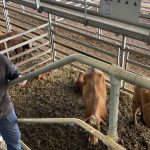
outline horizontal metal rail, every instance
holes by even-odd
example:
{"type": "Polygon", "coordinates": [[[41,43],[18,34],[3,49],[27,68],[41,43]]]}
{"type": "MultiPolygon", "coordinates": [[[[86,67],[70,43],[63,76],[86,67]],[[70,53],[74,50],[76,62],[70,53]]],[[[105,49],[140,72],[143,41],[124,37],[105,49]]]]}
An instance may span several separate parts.
{"type": "Polygon", "coordinates": [[[60,37],[69,41],[71,41],[83,46],[87,47],[91,49],[93,49],[99,52],[101,52],[109,56],[114,57],[116,58],[117,56],[115,54],[111,53],[110,52],[105,50],[101,48],[98,48],[89,44],[81,42],[72,38],[68,37],[65,36],[57,33],[54,34],[59,37],[60,37]]]}
{"type": "MultiPolygon", "coordinates": [[[[57,41],[55,41],[55,43],[60,45],[64,47],[69,49],[70,50],[77,52],[86,56],[99,60],[109,64],[113,64],[97,57],[87,53],[79,50],[66,45],[57,41]]],[[[56,51],[60,51],[59,52],[64,54],[65,55],[70,55],[70,54],[66,52],[62,52],[61,50],[56,49],[56,51]]]]}
{"type": "Polygon", "coordinates": [[[73,54],[75,55],[71,55],[64,58],[47,66],[28,74],[24,75],[21,77],[9,82],[9,84],[14,84],[27,79],[31,79],[41,74],[58,68],[63,66],[67,64],[69,64],[75,61],[78,61],[84,64],[86,64],[95,68],[100,69],[106,73],[113,75],[120,79],[122,79],[130,83],[141,86],[142,87],[150,90],[150,79],[148,78],[143,77],[139,75],[135,74],[125,70],[122,68],[115,65],[110,65],[108,64],[94,59],[80,54],[73,54]]]}
{"type": "Polygon", "coordinates": [[[29,62],[42,56],[46,54],[50,53],[51,50],[50,49],[46,51],[35,56],[33,56],[30,58],[26,60],[16,64],[17,68],[18,67],[25,64],[29,62]]]}
{"type": "Polygon", "coordinates": [[[39,36],[29,40],[17,45],[11,47],[5,50],[1,51],[0,52],[2,54],[6,53],[20,47],[29,43],[31,43],[35,41],[45,37],[48,36],[48,33],[44,33],[46,34],[43,34],[39,36]]]}
{"type": "Polygon", "coordinates": [[[51,58],[48,59],[43,61],[32,66],[33,67],[27,67],[29,68],[22,71],[20,72],[23,74],[27,73],[36,69],[37,69],[38,66],[42,66],[41,65],[46,63],[52,60],[51,58]]]}
{"type": "Polygon", "coordinates": [[[14,17],[14,16],[9,14],[8,17],[10,17],[13,23],[13,21],[16,21],[16,25],[18,21],[20,24],[20,22],[25,24],[26,25],[33,27],[36,27],[37,25],[36,23],[36,25],[30,22],[26,22],[26,21],[19,18],[14,17]]]}
{"type": "MultiPolygon", "coordinates": [[[[132,54],[143,56],[144,58],[150,59],[150,53],[149,54],[148,53],[147,54],[130,48],[126,48],[126,50],[132,54]]],[[[150,52],[150,51],[149,52],[150,52]]]]}
{"type": "Polygon", "coordinates": [[[128,58],[127,63],[129,63],[136,66],[140,67],[144,69],[150,70],[150,66],[146,65],[143,64],[129,59],[128,58]]]}
{"type": "Polygon", "coordinates": [[[74,124],[78,125],[87,131],[96,136],[106,145],[113,148],[113,149],[118,150],[127,150],[118,144],[110,137],[101,133],[97,130],[92,127],[83,121],[79,119],[75,118],[31,118],[27,119],[25,118],[21,118],[17,120],[21,123],[32,123],[36,124],[34,123],[54,124],[54,123],[61,124],[74,124]]]}
{"type": "Polygon", "coordinates": [[[45,27],[49,25],[48,24],[49,23],[44,24],[29,30],[22,33],[20,33],[16,35],[6,38],[2,40],[0,40],[0,43],[3,43],[9,40],[19,37],[32,32],[34,31],[45,27]]]}
{"type": "MultiPolygon", "coordinates": [[[[41,17],[43,21],[44,18],[46,18],[44,15],[37,13],[39,12],[34,12],[30,10],[24,9],[24,11],[20,10],[17,9],[19,8],[10,4],[5,7],[9,10],[11,10],[16,12],[20,12],[22,14],[28,15],[28,13],[33,14],[31,15],[36,15],[37,16],[38,14],[38,17],[41,17]]],[[[31,17],[32,19],[32,16],[31,17]]],[[[48,19],[46,19],[46,20],[47,20],[48,19]]]]}
{"type": "MultiPolygon", "coordinates": [[[[83,69],[83,68],[79,66],[74,63],[69,64],[77,69],[84,71],[86,71],[86,69],[83,69]]],[[[61,59],[63,58],[61,56],[60,58],[57,54],[56,56],[56,61],[60,60],[61,59]]]]}
{"type": "Polygon", "coordinates": [[[133,44],[128,42],[127,43],[128,46],[133,46],[135,48],[142,49],[142,50],[150,52],[150,49],[147,47],[142,46],[133,44]]]}
{"type": "MultiPolygon", "coordinates": [[[[30,14],[24,13],[18,10],[7,8],[7,9],[15,12],[20,13],[23,15],[26,15],[28,17],[33,18],[40,21],[46,22],[47,20],[47,19],[44,15],[43,18],[39,18],[39,16],[42,16],[40,14],[36,14],[36,16],[31,15],[34,13],[29,11],[27,11],[31,13],[30,14]]],[[[68,25],[67,23],[63,22],[61,22],[57,20],[56,22],[57,22],[57,25],[55,24],[53,24],[57,26],[59,25],[58,24],[58,23],[64,25],[75,28],[76,29],[80,29],[78,30],[84,31],[90,34],[97,35],[99,34],[91,31],[88,31],[84,29],[77,27],[76,27],[72,25],[68,25]]],[[[107,42],[106,40],[102,40],[102,38],[106,38],[112,40],[114,40],[116,42],[121,42],[121,41],[114,38],[109,37],[104,35],[101,35],[101,39],[99,39],[107,43],[114,45],[114,43],[107,42]]],[[[59,26],[59,27],[63,27],[61,26],[59,26]]],[[[67,27],[66,29],[68,29],[67,27]]],[[[95,38],[94,36],[93,38],[95,38]]]]}
{"type": "MultiPolygon", "coordinates": [[[[125,36],[140,40],[142,41],[149,42],[149,36],[150,26],[149,26],[145,24],[139,24],[135,25],[130,23],[127,23],[116,20],[111,20],[111,18],[98,15],[96,17],[95,15],[88,12],[87,17],[87,21],[86,19],[87,25],[90,25],[99,28],[109,31],[125,35],[125,36]]],[[[40,4],[41,5],[41,9],[45,12],[47,12],[61,17],[76,21],[81,23],[85,23],[85,20],[84,9],[80,9],[74,6],[75,7],[65,4],[65,5],[61,3],[55,2],[54,1],[42,0],[40,4]]],[[[20,4],[31,8],[36,9],[36,2],[27,0],[11,0],[12,2],[20,4]]]]}
{"type": "MultiPolygon", "coordinates": [[[[97,41],[102,42],[106,44],[111,46],[118,47],[117,43],[116,44],[108,42],[108,41],[102,39],[103,37],[107,38],[108,37],[104,36],[100,39],[96,37],[86,34],[82,33],[83,32],[76,31],[72,29],[70,29],[66,27],[59,25],[55,23],[54,25],[52,22],[52,26],[53,25],[56,27],[63,29],[72,33],[79,34],[81,36],[88,37],[86,38],[91,38],[97,41]]],[[[90,33],[89,31],[85,30],[83,31],[87,31],[85,32],[90,33]]],[[[111,39],[113,38],[109,38],[107,39],[111,39]]],[[[76,29],[75,26],[74,29],[76,29]]],[[[95,34],[94,31],[93,34],[95,34]]],[[[70,26],[69,24],[68,27],[70,26]]],[[[77,28],[80,29],[82,28],[77,28]]],[[[115,41],[117,42],[117,40],[115,41]]]]}
{"type": "Polygon", "coordinates": [[[26,54],[28,54],[38,49],[39,48],[43,47],[49,44],[49,42],[46,42],[46,43],[39,45],[30,49],[25,51],[26,52],[22,52],[12,57],[10,57],[10,60],[13,60],[26,54]]]}

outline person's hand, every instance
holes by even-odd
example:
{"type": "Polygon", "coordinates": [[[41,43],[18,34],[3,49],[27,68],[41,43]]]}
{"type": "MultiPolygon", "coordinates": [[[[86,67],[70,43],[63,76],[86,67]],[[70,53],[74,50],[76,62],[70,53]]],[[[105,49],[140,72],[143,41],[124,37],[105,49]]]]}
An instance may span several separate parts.
{"type": "MultiPolygon", "coordinates": [[[[23,80],[25,81],[19,83],[17,84],[21,87],[23,87],[27,84],[27,80],[23,80]]],[[[19,75],[20,78],[22,75],[19,75]]]]}

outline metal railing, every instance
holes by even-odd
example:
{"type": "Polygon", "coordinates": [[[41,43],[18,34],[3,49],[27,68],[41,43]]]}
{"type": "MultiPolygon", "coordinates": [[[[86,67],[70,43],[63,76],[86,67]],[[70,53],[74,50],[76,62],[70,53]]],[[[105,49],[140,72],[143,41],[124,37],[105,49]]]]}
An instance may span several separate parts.
{"type": "MultiPolygon", "coordinates": [[[[90,12],[87,16],[79,9],[74,8],[72,12],[73,12],[72,16],[69,16],[70,14],[69,10],[73,7],[69,6],[66,7],[66,12],[61,9],[64,5],[53,2],[54,6],[46,5],[44,3],[40,4],[41,8],[46,12],[51,12],[61,17],[68,18],[77,21],[81,23],[86,23],[92,26],[101,28],[118,33],[123,34],[122,40],[118,40],[111,38],[109,38],[117,43],[108,42],[104,40],[105,36],[101,36],[101,39],[97,39],[93,37],[96,40],[115,46],[118,52],[120,49],[120,54],[119,51],[116,55],[104,49],[99,48],[63,35],[57,33],[55,30],[56,27],[65,29],[64,30],[78,34],[82,33],[85,37],[92,38],[92,36],[86,35],[83,32],[75,31],[75,26],[70,29],[65,28],[61,22],[53,22],[49,13],[49,18],[47,20],[49,23],[42,25],[42,28],[48,27],[48,33],[46,33],[37,37],[15,46],[1,52],[1,53],[5,53],[13,50],[14,49],[24,45],[25,44],[36,41],[41,38],[45,38],[49,40],[49,43],[45,43],[52,47],[49,52],[51,52],[52,59],[50,58],[47,60],[55,60],[55,57],[57,57],[55,44],[60,44],[60,42],[54,39],[54,35],[61,38],[65,38],[66,40],[71,41],[78,44],[98,51],[107,55],[111,55],[113,57],[118,59],[118,64],[126,69],[128,68],[124,67],[128,64],[133,64],[149,70],[149,66],[141,64],[127,58],[126,51],[131,52],[136,51],[127,46],[126,37],[127,36],[143,41],[148,43],[150,39],[149,34],[150,29],[146,26],[136,25],[126,23],[115,20],[115,21],[108,18],[104,18],[100,16],[96,16],[90,12]],[[105,21],[105,24],[96,20],[100,18],[105,21]],[[126,25],[128,26],[126,27],[131,29],[124,29],[123,26],[126,25]],[[119,63],[119,58],[123,62],[119,63]],[[76,19],[72,18],[74,15],[76,19]],[[79,14],[75,11],[78,10],[79,14]],[[59,9],[61,10],[57,9],[57,4],[59,9]],[[67,16],[64,15],[67,14],[67,16]]],[[[139,75],[135,74],[116,66],[112,66],[103,62],[99,62],[99,61],[92,58],[81,55],[73,55],[57,61],[46,67],[28,74],[27,74],[20,78],[9,83],[12,84],[19,82],[23,80],[32,78],[38,75],[47,71],[52,70],[67,64],[77,61],[81,62],[85,64],[102,70],[110,75],[111,92],[110,93],[110,104],[109,110],[110,108],[109,124],[110,124],[108,133],[109,137],[115,140],[118,140],[117,129],[118,111],[119,97],[121,85],[121,79],[130,83],[139,85],[145,88],[150,89],[150,81],[139,75]]],[[[11,0],[17,3],[36,9],[40,7],[36,3],[23,0],[24,1],[11,0]]],[[[0,41],[0,43],[5,42],[10,39],[20,36],[18,35],[12,37],[5,40],[0,41]]],[[[143,55],[148,58],[150,58],[150,56],[145,54],[141,52],[137,52],[138,54],[143,55]]],[[[140,49],[142,46],[136,46],[130,43],[129,46],[134,46],[140,49]]],[[[30,33],[31,31],[35,31],[36,28],[25,32],[26,33],[30,33]]],[[[143,50],[148,50],[150,49],[142,47],[143,50]]],[[[35,68],[33,67],[26,69],[29,70],[35,68]]],[[[36,15],[31,17],[37,19],[36,15]]],[[[26,61],[19,64],[21,65],[27,62],[26,61]]],[[[25,13],[26,9],[21,13],[25,13]]],[[[32,52],[29,49],[28,53],[32,52]]],[[[38,58],[42,55],[37,55],[38,58]]],[[[18,21],[22,21],[19,18],[18,21]]],[[[64,44],[64,47],[68,46],[64,44]]],[[[19,54],[18,57],[21,55],[23,54],[19,54]]],[[[28,14],[29,18],[31,16],[28,14]]],[[[19,34],[24,36],[24,34],[19,34]]],[[[48,52],[47,50],[44,54],[48,52]]],[[[29,119],[25,121],[30,121],[29,119]]],[[[87,10],[84,11],[87,13],[87,10]]],[[[14,18],[16,17],[10,16],[14,18]]],[[[45,17],[43,20],[45,21],[45,17]]],[[[68,53],[64,54],[64,56],[68,53]]]]}
{"type": "MultiPolygon", "coordinates": [[[[106,17],[92,13],[88,12],[88,14],[86,18],[87,25],[93,26],[99,28],[116,33],[117,33],[128,36],[129,37],[137,39],[142,41],[149,42],[149,32],[150,28],[148,25],[142,24],[133,24],[126,22],[120,22],[122,21],[111,19],[113,18],[106,17]]],[[[51,14],[59,16],[65,18],[82,23],[85,23],[85,16],[84,9],[82,9],[72,6],[57,2],[53,1],[50,1],[42,0],[40,4],[40,7],[43,12],[51,13],[51,14]],[[65,10],[64,8],[65,6],[65,10]]],[[[12,2],[29,7],[34,9],[38,8],[35,6],[37,6],[36,2],[32,1],[22,0],[24,1],[12,0],[11,0],[12,2]]]]}
{"type": "MultiPolygon", "coordinates": [[[[113,53],[108,51],[104,49],[98,48],[89,44],[67,37],[69,36],[62,35],[54,31],[56,30],[51,29],[51,33],[53,34],[53,38],[52,36],[47,40],[54,41],[51,43],[51,47],[53,48],[51,55],[52,57],[53,55],[52,53],[57,51],[58,49],[58,55],[61,51],[57,48],[54,48],[58,45],[63,45],[58,41],[54,40],[54,35],[57,37],[59,37],[68,41],[70,41],[76,44],[81,45],[90,49],[96,50],[102,54],[105,53],[106,56],[109,55],[107,56],[111,55],[111,56],[115,61],[118,65],[122,66],[126,69],[128,69],[127,65],[133,65],[144,68],[147,70],[149,70],[149,66],[140,62],[137,62],[133,60],[127,58],[126,52],[130,53],[132,54],[133,50],[135,52],[134,48],[145,51],[149,51],[149,48],[136,45],[125,41],[123,40],[127,38],[122,38],[122,40],[120,40],[114,39],[109,37],[109,38],[102,35],[100,39],[97,37],[89,35],[91,34],[90,30],[89,32],[85,30],[81,29],[81,31],[76,31],[80,29],[77,27],[71,26],[62,22],[63,23],[59,22],[53,23],[52,19],[51,22],[50,20],[51,28],[55,28],[62,29],[71,33],[73,33],[84,36],[84,37],[91,38],[94,40],[116,47],[117,54],[113,54],[113,53]],[[109,41],[111,40],[115,42],[113,42],[109,41]],[[89,33],[90,34],[85,34],[85,33],[89,33]],[[53,45],[57,44],[56,45],[56,46],[53,45]]],[[[137,50],[136,54],[141,55],[148,59],[150,58],[150,56],[148,53],[147,55],[142,52],[138,51],[137,50]]],[[[69,46],[65,44],[63,44],[64,49],[66,47],[68,47],[69,49],[69,46]]],[[[81,51],[77,50],[75,52],[83,53],[81,51]]],[[[64,56],[69,55],[67,54],[63,53],[64,56]]],[[[47,25],[43,28],[48,27],[49,27],[49,23],[47,27],[47,25]]],[[[32,16],[34,18],[38,20],[38,18],[32,16]]],[[[70,49],[74,51],[74,49],[70,47],[71,48],[70,49]]],[[[32,15],[30,15],[28,14],[28,17],[32,15]]],[[[45,17],[43,21],[44,23],[45,19],[45,17]]],[[[30,31],[31,30],[27,31],[29,33],[30,31]]],[[[25,13],[24,11],[24,15],[26,15],[25,13]]],[[[123,88],[124,90],[124,86],[123,84],[123,88]]],[[[40,19],[39,19],[40,21],[42,20],[40,19]]],[[[49,32],[48,36],[50,34],[49,32]]],[[[11,48],[14,49],[14,48],[15,47],[11,48]]],[[[94,31],[93,34],[94,36],[94,31]]],[[[54,56],[55,57],[56,53],[54,56]]],[[[18,11],[17,9],[16,11],[18,11]]],[[[20,56],[19,54],[18,56],[20,56]]],[[[25,70],[24,72],[26,72],[25,70]]],[[[9,11],[9,8],[8,9],[9,11]]],[[[16,56],[15,57],[16,59],[16,56]]],[[[54,61],[54,58],[53,59],[54,61]]],[[[126,91],[126,88],[125,89],[126,91]]]]}
{"type": "MultiPolygon", "coordinates": [[[[101,70],[110,75],[110,81],[111,85],[110,94],[109,115],[109,126],[108,135],[111,140],[111,138],[115,141],[117,141],[118,137],[117,130],[118,114],[119,96],[120,94],[121,80],[125,80],[125,81],[133,84],[138,85],[142,87],[150,90],[150,79],[142,77],[142,76],[132,73],[123,69],[123,68],[113,65],[108,64],[94,59],[83,55],[81,55],[75,54],[77,55],[72,55],[64,58],[47,66],[35,71],[22,76],[23,77],[21,77],[9,82],[9,85],[15,84],[22,81],[27,79],[31,79],[45,72],[50,71],[71,63],[75,61],[78,61],[82,63],[93,67],[101,70]]],[[[20,118],[20,121],[29,122],[31,122],[32,119],[27,120],[29,119],[21,120],[20,118]]],[[[52,118],[48,121],[54,122],[55,118],[53,120],[52,118]]],[[[57,119],[56,123],[57,122],[58,122],[62,119],[57,119]]],[[[116,150],[120,150],[121,149],[115,148],[116,150]]],[[[35,122],[38,120],[33,120],[33,122],[35,122]]],[[[97,135],[91,132],[89,133],[91,133],[97,136],[97,135]]],[[[112,149],[112,145],[109,145],[111,147],[112,149]]],[[[108,146],[107,140],[106,142],[107,144],[108,146]]],[[[39,123],[40,121],[40,120],[38,121],[39,123]]],[[[99,139],[101,139],[100,136],[99,139]]]]}

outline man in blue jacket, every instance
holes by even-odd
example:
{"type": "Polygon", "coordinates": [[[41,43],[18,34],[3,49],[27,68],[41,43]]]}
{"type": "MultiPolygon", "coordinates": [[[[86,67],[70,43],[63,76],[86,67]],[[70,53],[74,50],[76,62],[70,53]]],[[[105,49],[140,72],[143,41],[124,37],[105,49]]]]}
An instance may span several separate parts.
{"type": "Polygon", "coordinates": [[[19,129],[15,112],[14,107],[11,101],[10,100],[7,90],[8,88],[8,81],[11,80],[18,78],[20,74],[18,68],[7,59],[8,58],[1,54],[0,55],[0,132],[7,146],[7,149],[10,150],[21,150],[21,135],[19,129]]]}

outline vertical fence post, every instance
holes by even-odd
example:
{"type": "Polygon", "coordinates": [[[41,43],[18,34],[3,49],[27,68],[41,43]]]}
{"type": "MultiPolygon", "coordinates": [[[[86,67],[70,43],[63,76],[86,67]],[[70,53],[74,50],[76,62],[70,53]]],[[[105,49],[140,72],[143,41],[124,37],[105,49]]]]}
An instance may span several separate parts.
{"type": "MultiPolygon", "coordinates": [[[[4,42],[5,48],[5,49],[9,48],[7,46],[7,42],[4,42]]],[[[7,52],[7,57],[10,58],[9,52],[7,52]]]]}
{"type": "Polygon", "coordinates": [[[6,3],[5,0],[2,0],[3,8],[4,17],[7,30],[7,32],[10,32],[11,30],[11,26],[10,22],[9,15],[8,11],[6,7],[6,3]]]}
{"type": "MultiPolygon", "coordinates": [[[[51,51],[52,61],[53,63],[55,61],[56,51],[55,52],[55,47],[54,36],[55,38],[54,31],[54,26],[52,24],[52,15],[48,13],[48,19],[49,23],[48,28],[49,35],[49,39],[50,43],[49,41],[51,47],[51,51]]],[[[56,20],[56,16],[54,16],[54,24],[56,20]]]]}
{"type": "Polygon", "coordinates": [[[22,5],[20,5],[21,8],[23,13],[25,13],[25,7],[22,5]]]}
{"type": "Polygon", "coordinates": [[[117,60],[117,65],[120,66],[121,66],[120,61],[120,57],[121,53],[120,55],[121,51],[120,53],[121,49],[121,45],[119,43],[118,47],[117,60]]]}
{"type": "MultiPolygon", "coordinates": [[[[126,40],[127,40],[126,36],[123,35],[122,40],[122,42],[120,54],[120,67],[124,68],[125,70],[125,62],[126,48],[126,40]]],[[[124,89],[125,81],[122,81],[121,84],[121,88],[124,89]]]]}
{"type": "Polygon", "coordinates": [[[86,0],[84,0],[84,11],[85,19],[85,23],[83,24],[87,25],[87,5],[86,0]]]}
{"type": "MultiPolygon", "coordinates": [[[[108,135],[113,138],[113,140],[117,141],[118,139],[117,127],[118,121],[118,114],[119,100],[120,92],[121,84],[121,80],[117,78],[113,75],[111,75],[110,78],[111,87],[110,92],[110,96],[109,111],[109,126],[108,135]]],[[[108,147],[108,150],[112,150],[112,148],[108,147]]]]}
{"type": "Polygon", "coordinates": [[[125,64],[124,69],[127,70],[128,64],[129,52],[128,48],[126,48],[125,55],[125,64]]]}
{"type": "MultiPolygon", "coordinates": [[[[125,70],[127,70],[128,64],[129,52],[128,48],[126,48],[125,53],[124,67],[125,70]]],[[[124,80],[122,83],[122,87],[124,91],[126,84],[126,83],[124,80]]]]}
{"type": "MultiPolygon", "coordinates": [[[[102,29],[98,28],[97,30],[98,34],[98,38],[100,39],[102,34],[102,29]]],[[[99,11],[99,7],[97,2],[97,14],[99,11]]]]}
{"type": "Polygon", "coordinates": [[[125,63],[125,56],[126,42],[126,36],[123,35],[122,41],[121,54],[121,58],[120,56],[121,62],[121,67],[123,67],[124,69],[125,63]]]}
{"type": "Polygon", "coordinates": [[[40,0],[36,0],[37,11],[38,9],[39,11],[40,5],[40,0]]]}

